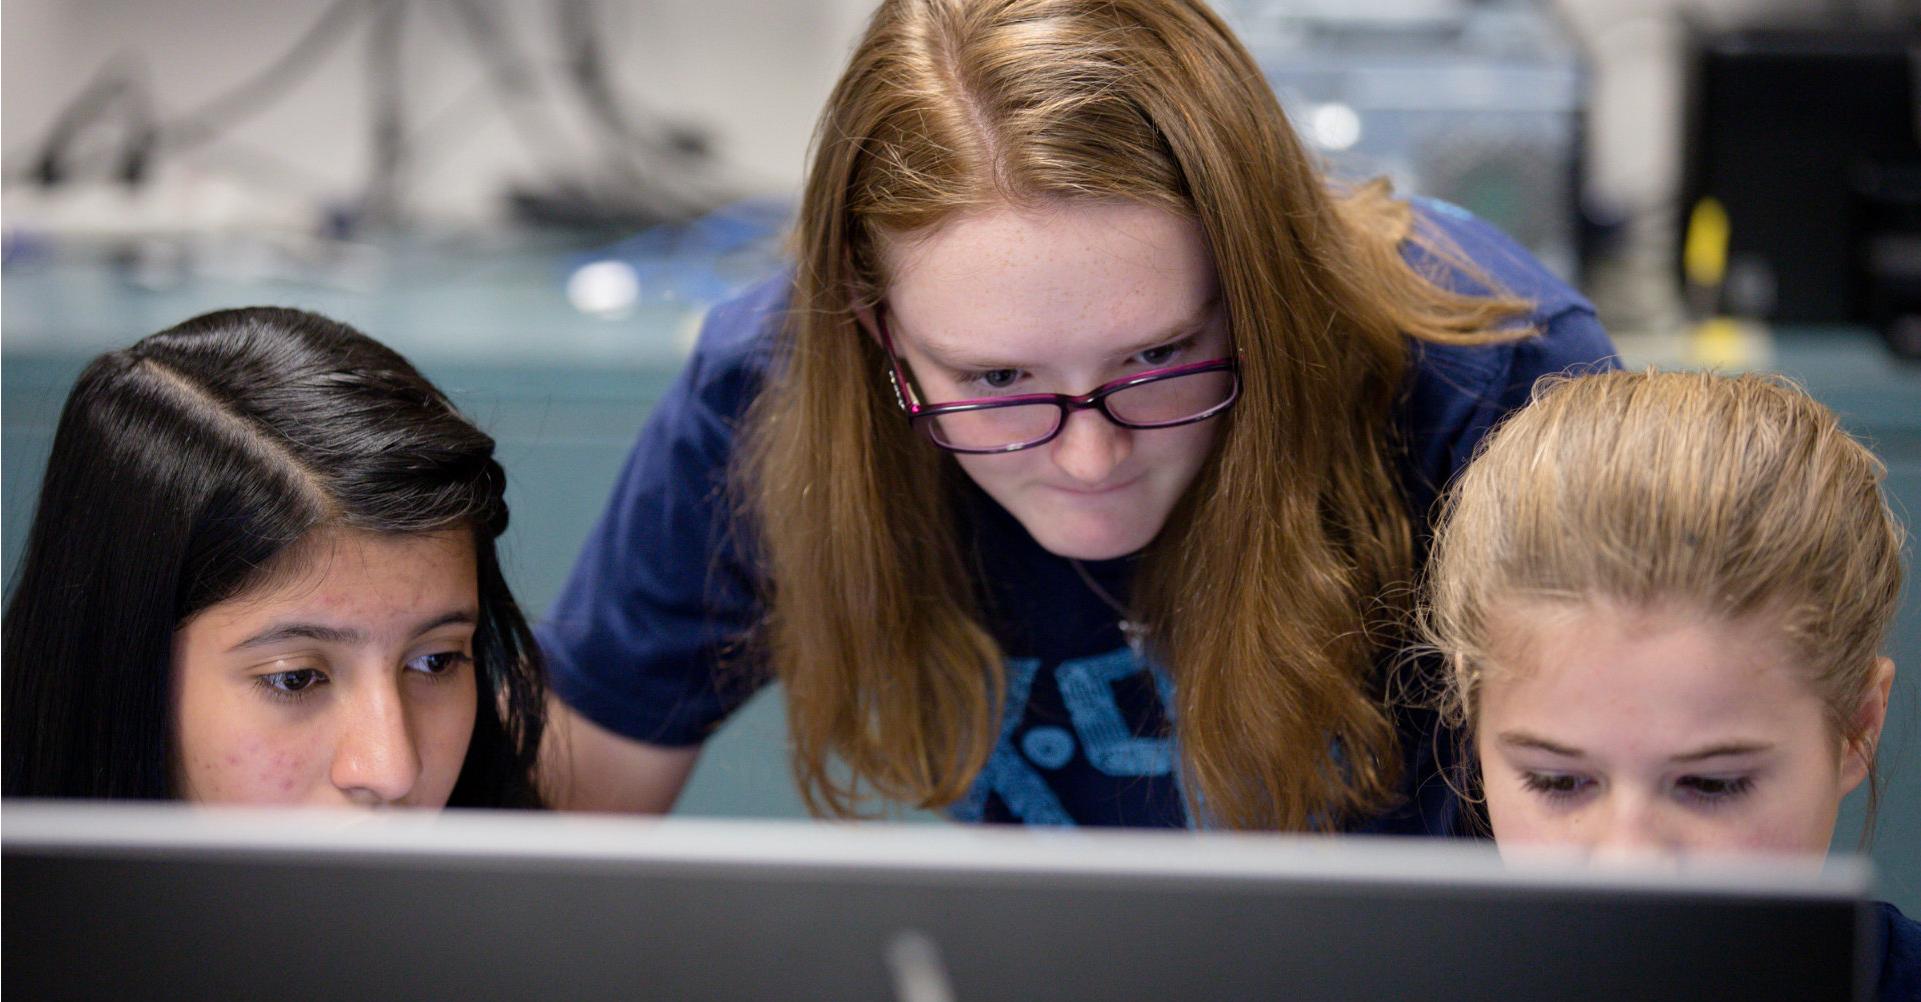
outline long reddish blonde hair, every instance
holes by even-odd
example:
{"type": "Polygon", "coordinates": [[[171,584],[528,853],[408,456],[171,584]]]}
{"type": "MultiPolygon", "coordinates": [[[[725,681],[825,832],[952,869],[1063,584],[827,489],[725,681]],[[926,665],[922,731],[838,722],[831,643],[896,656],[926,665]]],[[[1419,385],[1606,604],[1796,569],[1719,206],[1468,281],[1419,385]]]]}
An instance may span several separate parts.
{"type": "Polygon", "coordinates": [[[1334,193],[1308,160],[1254,60],[1205,5],[1184,0],[886,0],[875,13],[819,123],[797,231],[799,267],[779,364],[748,417],[736,480],[770,584],[759,650],[785,685],[797,783],[816,813],[859,815],[872,796],[932,808],[960,799],[994,747],[1004,690],[1002,652],[981,624],[976,575],[956,539],[953,461],[911,433],[881,376],[884,358],[855,317],[886,294],[881,243],[983,209],[1085,198],[1133,200],[1198,221],[1210,245],[1245,379],[1241,400],[1223,420],[1215,452],[1145,557],[1133,601],[1175,682],[1186,785],[1214,824],[1245,828],[1331,827],[1387,804],[1399,773],[1395,731],[1383,707],[1373,662],[1412,572],[1412,528],[1394,468],[1393,404],[1407,365],[1406,337],[1453,342],[1495,339],[1526,303],[1452,293],[1404,263],[1402,241],[1417,238],[1412,213],[1380,184],[1334,193]]]}

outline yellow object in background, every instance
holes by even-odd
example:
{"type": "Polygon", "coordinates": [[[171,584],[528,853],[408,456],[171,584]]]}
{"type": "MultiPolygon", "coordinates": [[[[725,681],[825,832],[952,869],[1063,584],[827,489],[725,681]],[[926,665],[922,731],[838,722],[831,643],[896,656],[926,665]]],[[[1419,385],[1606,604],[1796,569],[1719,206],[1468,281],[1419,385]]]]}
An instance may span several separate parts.
{"type": "MultiPolygon", "coordinates": [[[[1717,294],[1726,272],[1731,225],[1725,208],[1712,196],[1700,199],[1691,212],[1683,250],[1684,275],[1691,286],[1714,290],[1717,294]]],[[[1708,303],[1708,312],[1712,312],[1714,304],[1708,303]]]]}
{"type": "Polygon", "coordinates": [[[1754,337],[1753,326],[1726,316],[1715,316],[1699,322],[1693,328],[1688,347],[1688,361],[1690,365],[1719,370],[1738,370],[1750,368],[1754,365],[1752,343],[1754,337]]]}
{"type": "Polygon", "coordinates": [[[1772,343],[1767,326],[1756,321],[1735,319],[1720,312],[1722,288],[1728,269],[1731,221],[1724,207],[1714,197],[1704,197],[1693,206],[1682,250],[1687,302],[1694,323],[1688,336],[1685,354],[1687,365],[1729,371],[1763,368],[1772,361],[1772,343]]]}

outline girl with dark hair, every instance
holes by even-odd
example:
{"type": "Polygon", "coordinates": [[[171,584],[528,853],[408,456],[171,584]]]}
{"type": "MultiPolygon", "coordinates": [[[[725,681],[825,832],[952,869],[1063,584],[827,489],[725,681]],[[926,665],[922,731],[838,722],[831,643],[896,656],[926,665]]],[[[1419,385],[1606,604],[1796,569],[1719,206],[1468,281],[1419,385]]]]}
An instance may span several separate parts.
{"type": "Polygon", "coordinates": [[[4,617],[4,793],[10,797],[181,799],[216,802],[450,806],[539,806],[530,773],[541,736],[543,690],[538,652],[499,568],[494,544],[509,519],[493,443],[400,355],[349,327],[301,310],[250,308],[208,313],[97,359],[81,374],[60,418],[36,515],[4,617]]]}

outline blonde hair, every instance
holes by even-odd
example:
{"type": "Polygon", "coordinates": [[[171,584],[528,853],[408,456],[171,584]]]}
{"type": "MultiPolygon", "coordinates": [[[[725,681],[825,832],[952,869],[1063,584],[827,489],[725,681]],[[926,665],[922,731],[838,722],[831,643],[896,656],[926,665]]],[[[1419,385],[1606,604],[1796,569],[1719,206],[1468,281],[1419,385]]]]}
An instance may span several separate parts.
{"type": "Polygon", "coordinates": [[[1827,708],[1835,734],[1854,742],[1852,715],[1872,683],[1874,665],[1900,595],[1903,530],[1882,496],[1883,464],[1842,429],[1835,415],[1783,376],[1647,371],[1607,373],[1541,383],[1532,403],[1498,428],[1444,498],[1423,619],[1425,633],[1448,660],[1445,704],[1453,721],[1473,726],[1479,687],[1490,670],[1490,624],[1509,603],[1579,604],[1603,601],[1633,609],[1672,608],[1728,622],[1759,615],[1777,623],[1827,708]]]}
{"type": "Polygon", "coordinates": [[[1083,198],[1131,200],[1196,220],[1208,239],[1245,377],[1241,400],[1222,422],[1215,453],[1149,551],[1134,593],[1135,617],[1147,621],[1176,684],[1186,787],[1217,825],[1286,828],[1332,825],[1387,804],[1399,772],[1395,733],[1377,692],[1372,661],[1391,592],[1411,577],[1411,530],[1393,459],[1393,405],[1407,365],[1406,337],[1461,343],[1514,337],[1525,302],[1453,292],[1406,265],[1400,247],[1415,228],[1411,211],[1377,184],[1335,196],[1309,163],[1255,62],[1204,4],[1163,0],[889,0],[876,11],[819,123],[798,226],[798,272],[778,367],[748,416],[735,485],[754,527],[770,591],[759,651],[786,686],[797,781],[816,813],[856,815],[869,795],[934,808],[961,798],[995,746],[1004,691],[1002,652],[982,624],[975,575],[955,533],[956,464],[910,432],[885,384],[881,351],[857,326],[856,311],[885,297],[881,243],[983,209],[1083,198]]]}

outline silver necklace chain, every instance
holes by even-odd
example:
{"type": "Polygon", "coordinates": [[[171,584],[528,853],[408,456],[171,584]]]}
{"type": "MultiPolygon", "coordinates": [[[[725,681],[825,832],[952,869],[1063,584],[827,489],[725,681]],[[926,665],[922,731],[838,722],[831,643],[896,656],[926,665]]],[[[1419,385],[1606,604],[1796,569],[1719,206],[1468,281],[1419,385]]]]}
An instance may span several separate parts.
{"type": "Polygon", "coordinates": [[[1102,587],[1086,569],[1080,560],[1071,558],[1069,562],[1082,581],[1091,592],[1118,615],[1117,625],[1125,641],[1138,660],[1144,660],[1144,647],[1147,630],[1145,626],[1131,619],[1127,608],[1102,587]]]}

